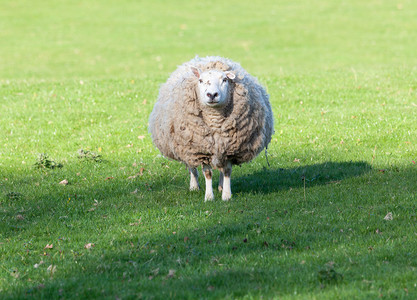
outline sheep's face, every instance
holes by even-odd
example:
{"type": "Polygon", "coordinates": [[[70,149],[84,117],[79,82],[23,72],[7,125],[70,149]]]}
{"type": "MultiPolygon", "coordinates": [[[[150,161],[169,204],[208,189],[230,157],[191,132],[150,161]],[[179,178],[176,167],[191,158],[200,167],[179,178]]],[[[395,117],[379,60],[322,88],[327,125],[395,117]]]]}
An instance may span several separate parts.
{"type": "Polygon", "coordinates": [[[228,102],[230,85],[231,85],[231,80],[235,79],[235,74],[227,71],[225,72],[217,70],[211,70],[203,72],[196,68],[191,68],[195,76],[198,77],[198,88],[199,98],[202,104],[212,107],[220,108],[225,106],[228,102]]]}

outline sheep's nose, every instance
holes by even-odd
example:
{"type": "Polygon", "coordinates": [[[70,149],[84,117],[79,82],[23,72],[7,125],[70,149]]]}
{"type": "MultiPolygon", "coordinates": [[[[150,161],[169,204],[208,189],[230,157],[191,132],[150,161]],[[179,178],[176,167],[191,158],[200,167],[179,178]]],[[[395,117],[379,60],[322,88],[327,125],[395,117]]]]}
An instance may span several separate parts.
{"type": "Polygon", "coordinates": [[[216,93],[212,94],[213,93],[207,93],[207,97],[208,97],[212,100],[214,100],[218,95],[217,91],[216,93]]]}

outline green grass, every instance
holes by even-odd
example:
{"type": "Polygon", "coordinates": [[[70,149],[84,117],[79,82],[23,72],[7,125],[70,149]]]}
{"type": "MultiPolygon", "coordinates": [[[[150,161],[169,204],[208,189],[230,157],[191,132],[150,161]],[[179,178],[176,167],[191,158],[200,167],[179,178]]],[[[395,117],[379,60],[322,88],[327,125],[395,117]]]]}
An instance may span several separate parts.
{"type": "Polygon", "coordinates": [[[417,5],[412,1],[300,1],[286,3],[279,1],[215,1],[208,10],[206,2],[154,1],[20,1],[0,4],[0,299],[42,298],[47,299],[223,298],[230,299],[332,299],[417,298],[417,149],[417,55],[417,5]],[[232,176],[233,201],[223,202],[218,192],[214,202],[204,203],[204,191],[188,192],[188,171],[180,164],[163,158],[153,146],[147,130],[147,122],[160,86],[177,66],[196,55],[223,55],[239,62],[266,86],[271,97],[276,131],[269,149],[269,168],[263,154],[250,163],[234,168],[232,176]],[[392,220],[384,220],[388,213],[392,213],[392,220]]]}

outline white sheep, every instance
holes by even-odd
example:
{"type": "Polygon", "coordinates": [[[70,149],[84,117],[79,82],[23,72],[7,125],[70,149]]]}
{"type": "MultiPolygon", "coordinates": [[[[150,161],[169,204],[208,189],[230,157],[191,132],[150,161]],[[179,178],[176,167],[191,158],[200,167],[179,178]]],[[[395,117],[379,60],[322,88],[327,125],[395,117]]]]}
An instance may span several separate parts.
{"type": "Polygon", "coordinates": [[[237,63],[225,58],[212,56],[204,58],[197,57],[177,68],[160,88],[158,99],[150,116],[149,129],[154,143],[164,156],[185,163],[191,176],[190,183],[190,190],[199,190],[197,166],[202,166],[206,184],[205,201],[214,199],[212,184],[212,168],[220,170],[219,189],[222,193],[222,200],[229,200],[231,196],[231,179],[232,165],[238,165],[253,159],[269,144],[273,130],[273,117],[268,95],[263,87],[237,63]]]}

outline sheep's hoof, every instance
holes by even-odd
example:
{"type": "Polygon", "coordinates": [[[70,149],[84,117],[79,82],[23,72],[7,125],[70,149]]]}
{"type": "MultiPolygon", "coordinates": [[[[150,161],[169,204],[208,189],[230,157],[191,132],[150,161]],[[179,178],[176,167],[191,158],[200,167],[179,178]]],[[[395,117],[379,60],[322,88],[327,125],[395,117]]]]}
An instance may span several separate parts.
{"type": "Polygon", "coordinates": [[[205,202],[208,201],[213,201],[214,199],[214,194],[207,194],[209,195],[205,195],[205,202]]]}
{"type": "Polygon", "coordinates": [[[190,186],[190,191],[197,191],[201,188],[200,187],[197,181],[191,181],[190,186]]]}
{"type": "Polygon", "coordinates": [[[228,193],[223,193],[222,196],[222,200],[225,201],[229,201],[231,199],[232,195],[228,193]]]}
{"type": "Polygon", "coordinates": [[[223,191],[223,187],[219,185],[218,187],[218,191],[221,192],[223,191]]]}

